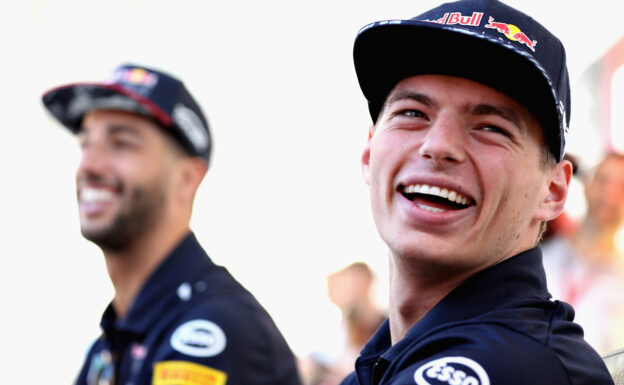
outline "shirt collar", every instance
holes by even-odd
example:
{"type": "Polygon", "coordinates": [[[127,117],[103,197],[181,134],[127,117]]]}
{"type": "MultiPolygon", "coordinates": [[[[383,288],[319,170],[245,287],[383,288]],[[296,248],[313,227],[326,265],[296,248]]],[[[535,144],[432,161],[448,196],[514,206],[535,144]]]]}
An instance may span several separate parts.
{"type": "Polygon", "coordinates": [[[533,248],[477,273],[453,290],[437,304],[418,322],[408,332],[406,337],[391,347],[389,321],[385,322],[362,350],[361,358],[364,362],[382,355],[389,360],[400,354],[405,347],[420,336],[444,324],[469,319],[485,313],[493,309],[508,305],[522,298],[537,296],[546,299],[550,297],[546,285],[546,279],[542,261],[542,256],[540,248],[533,248]]]}
{"type": "Polygon", "coordinates": [[[124,319],[118,319],[111,304],[109,304],[102,317],[101,326],[104,330],[116,329],[122,331],[138,334],[143,334],[155,323],[161,318],[163,309],[175,305],[179,300],[177,289],[184,283],[190,281],[207,267],[214,266],[212,262],[200,245],[193,233],[189,232],[160,265],[156,269],[147,280],[138,294],[124,319]]]}

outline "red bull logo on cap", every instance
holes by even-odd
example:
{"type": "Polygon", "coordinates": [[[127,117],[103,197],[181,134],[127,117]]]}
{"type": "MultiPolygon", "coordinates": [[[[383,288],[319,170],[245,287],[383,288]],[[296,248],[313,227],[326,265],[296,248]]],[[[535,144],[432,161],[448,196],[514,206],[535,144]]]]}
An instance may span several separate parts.
{"type": "Polygon", "coordinates": [[[537,44],[537,40],[532,40],[515,25],[500,22],[496,22],[493,17],[489,16],[488,23],[484,26],[485,28],[496,29],[500,33],[504,34],[507,38],[513,41],[516,41],[527,46],[531,51],[535,52],[535,47],[537,44]]]}
{"type": "Polygon", "coordinates": [[[441,24],[454,25],[458,24],[465,26],[479,26],[483,15],[483,13],[479,12],[475,12],[470,16],[464,16],[459,12],[453,12],[449,13],[445,13],[443,17],[435,20],[423,20],[423,21],[441,24]]]}
{"type": "Polygon", "coordinates": [[[133,86],[137,86],[151,88],[157,83],[158,79],[157,75],[142,68],[124,68],[115,72],[111,80],[110,78],[108,82],[113,83],[118,82],[127,84],[133,86]]]}

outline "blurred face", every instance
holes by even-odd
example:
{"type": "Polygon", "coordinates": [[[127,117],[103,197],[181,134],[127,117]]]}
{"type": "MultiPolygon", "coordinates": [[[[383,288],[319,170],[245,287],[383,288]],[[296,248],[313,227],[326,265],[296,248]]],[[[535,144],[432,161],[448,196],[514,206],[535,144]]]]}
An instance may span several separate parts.
{"type": "Polygon", "coordinates": [[[588,207],[588,215],[600,225],[610,227],[619,225],[624,217],[624,158],[619,156],[611,155],[606,158],[597,168],[592,181],[587,185],[585,190],[588,207]]]}
{"type": "Polygon", "coordinates": [[[128,246],[137,236],[150,231],[157,222],[165,213],[168,197],[167,187],[174,158],[172,149],[168,139],[155,124],[143,117],[133,114],[117,111],[97,110],[87,114],[84,118],[82,128],[78,136],[82,152],[81,162],[76,174],[77,194],[82,235],[104,249],[121,250],[128,246]]]}
{"type": "Polygon", "coordinates": [[[347,310],[351,307],[367,300],[371,283],[371,277],[363,272],[353,268],[346,268],[328,276],[327,282],[329,299],[342,310],[347,310]]]}
{"type": "Polygon", "coordinates": [[[379,232],[393,255],[423,260],[455,268],[479,270],[534,246],[541,221],[548,219],[539,204],[548,195],[549,173],[540,163],[541,128],[532,114],[522,106],[502,93],[481,84],[461,78],[424,74],[402,80],[389,95],[372,137],[362,157],[364,177],[369,184],[373,213],[379,232]]]}

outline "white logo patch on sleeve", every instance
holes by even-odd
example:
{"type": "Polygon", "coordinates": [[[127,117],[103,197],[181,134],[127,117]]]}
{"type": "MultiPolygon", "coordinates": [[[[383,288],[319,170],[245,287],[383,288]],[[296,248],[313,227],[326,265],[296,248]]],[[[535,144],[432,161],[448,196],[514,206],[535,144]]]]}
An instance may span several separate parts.
{"type": "Polygon", "coordinates": [[[489,385],[490,383],[488,375],[481,365],[471,359],[463,357],[445,357],[428,362],[420,367],[414,372],[414,379],[417,385],[489,385]]]}
{"type": "Polygon", "coordinates": [[[197,319],[186,322],[178,327],[171,336],[170,342],[173,349],[179,352],[190,356],[199,357],[209,357],[218,355],[225,349],[226,343],[226,336],[222,329],[216,324],[207,320],[197,319]]]}

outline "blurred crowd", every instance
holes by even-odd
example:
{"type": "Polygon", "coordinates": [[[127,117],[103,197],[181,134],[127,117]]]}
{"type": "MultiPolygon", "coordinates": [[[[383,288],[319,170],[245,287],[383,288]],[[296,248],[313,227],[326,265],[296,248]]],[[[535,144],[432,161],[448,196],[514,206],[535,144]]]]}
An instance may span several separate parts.
{"type": "Polygon", "coordinates": [[[610,152],[596,165],[589,168],[583,167],[576,158],[570,157],[575,167],[574,177],[579,179],[583,187],[586,206],[584,214],[578,219],[573,219],[565,213],[551,223],[547,236],[542,240],[543,257],[549,288],[553,298],[567,302],[575,308],[575,319],[584,329],[586,340],[602,355],[624,347],[624,302],[621,297],[624,292],[624,263],[623,234],[621,230],[624,218],[624,154],[610,152]]]}

